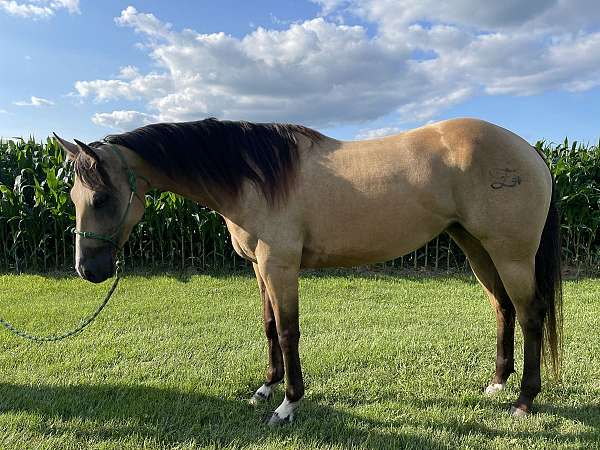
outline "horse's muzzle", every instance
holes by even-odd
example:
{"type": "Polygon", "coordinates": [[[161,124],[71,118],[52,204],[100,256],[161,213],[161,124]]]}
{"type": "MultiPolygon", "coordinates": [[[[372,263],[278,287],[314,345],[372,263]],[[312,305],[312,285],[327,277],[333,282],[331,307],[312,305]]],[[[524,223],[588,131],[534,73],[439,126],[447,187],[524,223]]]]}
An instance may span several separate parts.
{"type": "Polygon", "coordinates": [[[114,275],[116,268],[116,255],[113,247],[109,245],[99,247],[86,249],[79,260],[76,269],[79,275],[84,279],[91,282],[96,283],[102,282],[114,275]]]}

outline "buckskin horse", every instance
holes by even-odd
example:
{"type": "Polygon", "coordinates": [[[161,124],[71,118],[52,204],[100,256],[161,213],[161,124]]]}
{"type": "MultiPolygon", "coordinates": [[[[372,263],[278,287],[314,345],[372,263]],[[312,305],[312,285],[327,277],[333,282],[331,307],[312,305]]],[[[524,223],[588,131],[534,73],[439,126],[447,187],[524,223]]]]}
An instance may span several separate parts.
{"type": "Polygon", "coordinates": [[[285,398],[269,420],[270,425],[292,420],[305,391],[298,348],[300,335],[298,300],[299,269],[359,265],[389,260],[413,251],[445,230],[461,248],[496,312],[497,330],[495,374],[484,393],[491,394],[503,389],[514,368],[514,336],[516,316],[524,336],[524,364],[519,397],[509,411],[516,417],[528,414],[541,387],[541,356],[548,357],[555,374],[559,372],[562,328],[559,223],[552,176],[542,156],[522,138],[496,125],[473,119],[457,119],[440,122],[381,139],[342,142],[300,125],[222,121],[212,118],[194,122],[152,124],[87,145],[76,140],[74,144],[55,136],[74,164],[75,178],[71,196],[76,208],[76,270],[83,279],[99,283],[114,274],[117,253],[144,212],[144,194],[152,188],[175,192],[216,211],[224,218],[236,252],[253,263],[263,305],[264,329],[268,343],[268,369],[265,381],[249,401],[254,404],[270,397],[275,386],[286,378],[285,398]]]}

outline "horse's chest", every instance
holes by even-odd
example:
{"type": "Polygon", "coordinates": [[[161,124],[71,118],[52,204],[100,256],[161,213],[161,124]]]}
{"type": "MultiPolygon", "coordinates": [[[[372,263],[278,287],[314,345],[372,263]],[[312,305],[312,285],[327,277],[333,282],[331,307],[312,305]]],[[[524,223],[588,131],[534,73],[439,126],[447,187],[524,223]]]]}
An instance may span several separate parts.
{"type": "Polygon", "coordinates": [[[256,237],[240,227],[231,222],[226,219],[226,224],[231,236],[232,245],[237,254],[244,258],[253,262],[257,262],[256,257],[256,249],[258,241],[256,237]]]}

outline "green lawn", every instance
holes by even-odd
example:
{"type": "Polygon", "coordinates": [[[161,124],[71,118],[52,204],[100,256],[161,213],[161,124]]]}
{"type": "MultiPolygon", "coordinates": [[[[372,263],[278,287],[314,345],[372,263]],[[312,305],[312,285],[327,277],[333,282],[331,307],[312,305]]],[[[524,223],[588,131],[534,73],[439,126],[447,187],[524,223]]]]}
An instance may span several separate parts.
{"type": "MultiPolygon", "coordinates": [[[[545,380],[534,415],[519,421],[507,416],[508,403],[516,398],[521,368],[521,339],[518,335],[517,375],[510,380],[508,389],[492,400],[481,395],[493,372],[495,345],[495,319],[481,289],[471,278],[398,278],[387,275],[338,274],[305,276],[301,279],[301,351],[307,395],[293,425],[271,430],[263,422],[282,399],[282,389],[269,404],[254,409],[245,402],[262,382],[266,364],[266,343],[262,333],[261,308],[253,276],[127,276],[108,307],[82,336],[55,344],[30,343],[0,332],[0,449],[156,448],[363,448],[376,450],[386,448],[600,448],[600,279],[565,283],[565,365],[562,385],[545,380]]],[[[96,286],[70,277],[0,276],[0,316],[35,331],[50,332],[73,326],[99,303],[109,285],[96,286]]]]}

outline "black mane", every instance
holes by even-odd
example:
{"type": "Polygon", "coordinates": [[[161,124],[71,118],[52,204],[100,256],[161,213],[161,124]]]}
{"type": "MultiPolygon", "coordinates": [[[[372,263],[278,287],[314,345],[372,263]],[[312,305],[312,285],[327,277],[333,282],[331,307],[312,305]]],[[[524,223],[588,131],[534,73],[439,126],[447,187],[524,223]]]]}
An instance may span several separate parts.
{"type": "Polygon", "coordinates": [[[124,146],[135,152],[154,167],[172,178],[183,177],[193,180],[201,180],[209,187],[215,187],[235,196],[239,193],[245,179],[251,180],[261,189],[268,201],[272,203],[279,199],[284,198],[293,182],[296,167],[299,159],[298,144],[296,134],[302,134],[314,142],[324,137],[316,131],[299,125],[257,123],[224,121],[212,118],[200,121],[176,123],[161,123],[149,125],[125,133],[107,136],[103,141],[124,146]]]}

